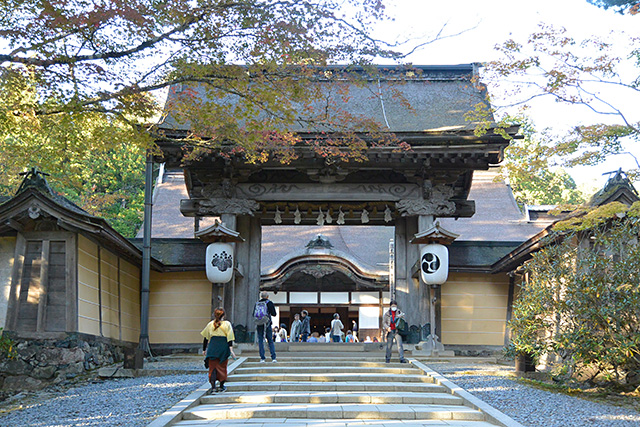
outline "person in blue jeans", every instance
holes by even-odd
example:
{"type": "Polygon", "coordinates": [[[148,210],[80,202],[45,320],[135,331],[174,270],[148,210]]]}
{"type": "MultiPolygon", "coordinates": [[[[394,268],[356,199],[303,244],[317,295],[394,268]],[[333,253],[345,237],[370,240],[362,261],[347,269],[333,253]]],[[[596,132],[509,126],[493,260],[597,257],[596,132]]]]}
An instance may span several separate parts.
{"type": "Polygon", "coordinates": [[[268,320],[265,324],[256,324],[256,333],[258,344],[260,358],[260,362],[264,364],[265,360],[264,339],[267,339],[272,362],[277,362],[276,357],[275,347],[273,339],[272,322],[272,317],[276,316],[276,311],[273,302],[269,300],[269,296],[268,293],[264,291],[260,293],[260,299],[254,307],[254,315],[256,312],[259,304],[266,304],[268,320]]]}
{"type": "Polygon", "coordinates": [[[342,330],[344,327],[340,319],[340,317],[338,313],[333,314],[333,319],[331,323],[331,329],[330,333],[333,342],[341,342],[342,340],[341,341],[342,330]]]}

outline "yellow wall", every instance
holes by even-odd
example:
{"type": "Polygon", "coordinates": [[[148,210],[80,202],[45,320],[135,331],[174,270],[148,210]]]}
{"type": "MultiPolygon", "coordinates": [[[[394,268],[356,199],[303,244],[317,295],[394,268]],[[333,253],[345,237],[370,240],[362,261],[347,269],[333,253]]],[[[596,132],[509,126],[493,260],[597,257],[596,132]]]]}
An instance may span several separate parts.
{"type": "Polygon", "coordinates": [[[456,345],[504,345],[504,337],[506,324],[509,278],[503,274],[492,275],[485,274],[452,273],[442,288],[441,312],[442,340],[443,344],[456,345]]]}
{"type": "Polygon", "coordinates": [[[78,331],[84,333],[95,335],[100,335],[99,310],[99,300],[98,291],[99,287],[98,262],[98,245],[79,234],[78,239],[78,331]]]}
{"type": "Polygon", "coordinates": [[[166,343],[202,343],[200,332],[211,319],[211,308],[212,284],[207,280],[205,272],[184,272],[160,273],[152,271],[150,287],[150,321],[149,328],[150,342],[155,344],[166,343]]]}
{"type": "Polygon", "coordinates": [[[139,268],[122,259],[118,260],[118,256],[103,248],[99,248],[97,244],[80,235],[78,241],[78,328],[80,332],[96,335],[100,335],[100,313],[102,317],[102,336],[134,342],[138,341],[139,337],[140,317],[140,273],[139,268]],[[100,268],[97,267],[100,259],[100,268]]]}
{"type": "Polygon", "coordinates": [[[141,304],[140,297],[140,268],[122,259],[120,261],[120,277],[121,287],[120,285],[121,299],[122,341],[138,342],[140,333],[140,308],[141,304]]]}
{"type": "Polygon", "coordinates": [[[118,266],[118,257],[114,254],[101,248],[100,253],[101,268],[100,271],[101,275],[102,331],[103,336],[111,338],[120,339],[119,309],[118,305],[119,299],[118,266]]]}

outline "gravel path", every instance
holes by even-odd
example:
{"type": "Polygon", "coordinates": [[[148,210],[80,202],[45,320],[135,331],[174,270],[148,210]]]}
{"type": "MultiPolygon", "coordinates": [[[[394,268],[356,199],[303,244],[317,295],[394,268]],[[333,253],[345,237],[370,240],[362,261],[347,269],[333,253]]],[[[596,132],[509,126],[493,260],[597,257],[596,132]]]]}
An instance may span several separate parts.
{"type": "MultiPolygon", "coordinates": [[[[206,374],[200,357],[164,358],[159,361],[145,364],[146,369],[172,369],[201,370],[202,374],[171,375],[160,377],[144,377],[132,379],[113,379],[91,383],[62,392],[40,392],[21,400],[14,401],[14,407],[19,401],[23,407],[0,415],[0,426],[66,427],[71,426],[114,426],[143,427],[205,382],[206,374]]],[[[514,368],[486,363],[437,363],[429,362],[429,366],[486,402],[528,427],[640,427],[640,413],[628,409],[593,402],[561,394],[549,392],[524,385],[503,376],[512,372],[514,368]]]]}
{"type": "Polygon", "coordinates": [[[114,426],[143,427],[204,383],[206,379],[206,373],[200,375],[174,375],[159,377],[143,377],[131,379],[114,379],[88,384],[59,393],[47,393],[27,400],[39,403],[23,403],[23,407],[0,415],[0,426],[6,427],[13,426],[61,427],[74,426],[95,426],[110,427],[114,426]]]}
{"type": "Polygon", "coordinates": [[[640,413],[629,409],[594,402],[562,394],[541,390],[521,384],[499,374],[513,372],[513,368],[491,364],[469,364],[435,363],[429,362],[429,367],[442,374],[455,383],[489,404],[526,426],[533,427],[640,427],[640,413]]]}

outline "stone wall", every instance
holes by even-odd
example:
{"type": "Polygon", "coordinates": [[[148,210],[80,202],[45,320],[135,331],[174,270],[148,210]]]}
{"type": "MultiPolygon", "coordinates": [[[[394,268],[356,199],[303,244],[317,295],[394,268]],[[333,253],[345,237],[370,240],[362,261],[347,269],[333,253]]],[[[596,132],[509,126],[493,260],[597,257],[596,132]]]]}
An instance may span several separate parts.
{"type": "Polygon", "coordinates": [[[55,339],[21,338],[8,334],[15,342],[16,357],[9,360],[4,359],[0,360],[0,387],[4,392],[9,392],[41,389],[48,385],[62,383],[100,367],[123,361],[124,357],[124,348],[136,344],[120,342],[90,335],[73,333],[74,334],[62,334],[55,339]]]}

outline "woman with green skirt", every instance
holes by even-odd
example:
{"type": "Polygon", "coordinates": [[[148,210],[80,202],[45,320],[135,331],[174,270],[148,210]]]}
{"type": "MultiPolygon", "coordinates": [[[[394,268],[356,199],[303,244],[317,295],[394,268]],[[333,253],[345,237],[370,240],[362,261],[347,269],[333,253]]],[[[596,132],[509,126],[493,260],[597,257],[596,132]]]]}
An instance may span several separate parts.
{"type": "Polygon", "coordinates": [[[217,308],[214,312],[214,320],[208,323],[201,333],[204,338],[203,343],[203,353],[205,356],[205,363],[209,369],[209,380],[211,387],[208,392],[223,392],[227,389],[224,384],[227,379],[227,363],[230,355],[236,357],[232,347],[235,338],[232,326],[230,322],[224,320],[225,312],[223,308],[217,308]],[[216,388],[216,379],[220,384],[216,388]]]}

